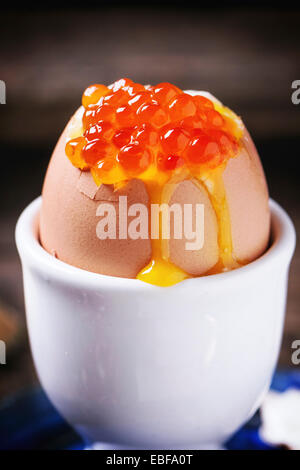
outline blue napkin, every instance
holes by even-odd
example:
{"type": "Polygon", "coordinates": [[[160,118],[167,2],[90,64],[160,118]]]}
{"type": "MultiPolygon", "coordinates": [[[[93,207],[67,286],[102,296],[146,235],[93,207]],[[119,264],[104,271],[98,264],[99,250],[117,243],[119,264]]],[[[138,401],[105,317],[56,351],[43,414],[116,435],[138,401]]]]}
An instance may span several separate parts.
{"type": "MultiPolygon", "coordinates": [[[[85,445],[82,439],[65,421],[57,412],[43,391],[40,387],[36,387],[11,398],[7,399],[0,404],[0,450],[9,449],[9,450],[24,449],[37,449],[78,450],[83,449],[85,445]]],[[[261,422],[259,412],[257,412],[253,418],[243,427],[226,443],[226,448],[234,450],[270,450],[275,448],[260,440],[258,430],[261,422]]],[[[291,369],[287,371],[278,371],[274,376],[271,388],[282,393],[290,387],[300,388],[300,370],[291,369]]]]}

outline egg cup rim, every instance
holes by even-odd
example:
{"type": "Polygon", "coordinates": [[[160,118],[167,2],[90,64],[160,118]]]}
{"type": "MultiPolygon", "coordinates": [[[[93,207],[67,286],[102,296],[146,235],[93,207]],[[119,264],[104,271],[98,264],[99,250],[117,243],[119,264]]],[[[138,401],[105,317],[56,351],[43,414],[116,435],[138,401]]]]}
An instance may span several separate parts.
{"type": "Polygon", "coordinates": [[[237,269],[221,273],[190,278],[168,287],[162,287],[149,284],[137,279],[126,278],[106,275],[88,271],[63,262],[47,252],[40,244],[38,234],[38,217],[43,197],[39,196],[24,209],[19,218],[16,227],[16,244],[23,266],[29,266],[41,273],[46,277],[62,281],[63,283],[88,289],[94,289],[98,287],[110,289],[120,288],[132,291],[141,290],[164,290],[168,293],[175,289],[184,289],[189,283],[190,287],[194,284],[196,288],[207,285],[216,284],[225,286],[227,282],[235,282],[243,276],[256,276],[257,270],[262,269],[272,272],[274,264],[279,261],[288,266],[295,250],[296,238],[296,232],[292,221],[284,209],[273,199],[269,200],[271,215],[271,234],[269,247],[259,258],[237,269]]]}

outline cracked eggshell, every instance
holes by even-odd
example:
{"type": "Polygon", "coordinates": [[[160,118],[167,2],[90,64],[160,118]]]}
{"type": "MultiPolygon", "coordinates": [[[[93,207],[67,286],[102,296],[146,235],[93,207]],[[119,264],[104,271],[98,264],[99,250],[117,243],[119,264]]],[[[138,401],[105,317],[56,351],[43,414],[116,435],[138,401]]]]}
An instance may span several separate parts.
{"type": "Polygon", "coordinates": [[[128,195],[128,205],[138,202],[148,205],[149,201],[147,192],[142,182],[137,180],[133,180],[120,190],[114,192],[113,187],[109,185],[96,186],[90,173],[81,172],[71,164],[65,153],[66,129],[59,140],[52,156],[46,175],[42,193],[42,206],[40,216],[40,241],[42,245],[50,254],[54,252],[58,259],[67,263],[86,270],[107,275],[132,278],[149,262],[151,255],[151,241],[144,239],[135,240],[127,239],[123,240],[115,239],[109,239],[101,240],[97,237],[96,228],[100,218],[95,214],[100,202],[110,202],[115,206],[118,234],[118,218],[119,214],[118,201],[118,195],[128,195]]]}

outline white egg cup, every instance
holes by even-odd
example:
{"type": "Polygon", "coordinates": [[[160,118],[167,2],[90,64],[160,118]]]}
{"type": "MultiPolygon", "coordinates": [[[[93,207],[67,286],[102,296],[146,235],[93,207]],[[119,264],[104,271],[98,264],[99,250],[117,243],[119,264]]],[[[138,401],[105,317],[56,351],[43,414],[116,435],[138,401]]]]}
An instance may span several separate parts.
{"type": "Polygon", "coordinates": [[[64,263],[47,253],[41,246],[38,239],[37,220],[41,202],[39,197],[25,209],[18,222],[16,232],[17,245],[22,262],[27,318],[33,356],[40,380],[51,401],[70,424],[90,443],[101,442],[103,448],[193,449],[219,446],[254,414],[269,387],[279,351],[283,328],[289,266],[295,247],[295,233],[293,225],[285,211],[274,201],[270,201],[272,216],[272,243],[267,252],[257,260],[237,270],[226,273],[190,279],[171,287],[157,287],[138,280],[113,277],[88,272],[64,263]]]}

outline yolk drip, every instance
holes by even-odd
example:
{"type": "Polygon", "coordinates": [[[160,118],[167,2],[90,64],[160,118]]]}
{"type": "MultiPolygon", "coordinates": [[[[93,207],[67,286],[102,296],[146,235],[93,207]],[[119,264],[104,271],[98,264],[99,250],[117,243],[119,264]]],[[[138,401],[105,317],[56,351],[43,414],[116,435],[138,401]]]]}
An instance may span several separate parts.
{"type": "MultiPolygon", "coordinates": [[[[101,85],[92,85],[85,90],[82,100],[84,109],[81,135],[68,141],[66,145],[66,153],[73,165],[84,171],[91,171],[96,184],[114,184],[116,189],[134,177],[143,180],[148,190],[151,204],[160,204],[170,199],[173,185],[186,179],[191,179],[206,187],[219,224],[219,262],[207,275],[239,267],[232,254],[231,225],[222,175],[228,159],[237,156],[242,131],[237,122],[237,117],[227,108],[200,95],[192,96],[168,83],[162,83],[156,86],[145,86],[135,83],[128,79],[121,79],[108,87],[101,85]]],[[[173,285],[191,276],[169,261],[167,250],[161,236],[161,222],[159,239],[152,239],[152,258],[149,264],[138,274],[137,278],[146,282],[161,286],[173,285]]]]}
{"type": "MultiPolygon", "coordinates": [[[[167,246],[162,239],[162,228],[161,215],[160,213],[159,230],[159,239],[151,239],[152,249],[152,257],[148,265],[139,272],[136,278],[148,283],[165,287],[176,284],[189,277],[187,273],[169,261],[168,258],[167,246]]],[[[172,187],[163,183],[163,181],[154,182],[152,181],[147,181],[146,184],[148,192],[150,195],[152,204],[160,204],[163,202],[168,202],[171,194],[167,195],[164,189],[168,187],[170,192],[172,187]]]]}

